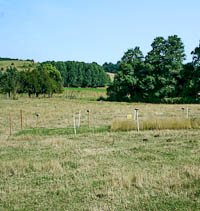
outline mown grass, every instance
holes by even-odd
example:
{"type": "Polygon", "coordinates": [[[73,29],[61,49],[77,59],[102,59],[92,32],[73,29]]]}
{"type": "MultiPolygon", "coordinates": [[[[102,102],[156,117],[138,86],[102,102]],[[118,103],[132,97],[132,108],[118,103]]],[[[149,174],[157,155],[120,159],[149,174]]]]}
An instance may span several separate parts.
{"type": "MultiPolygon", "coordinates": [[[[109,131],[108,125],[115,119],[125,120],[128,114],[133,114],[135,107],[139,107],[139,117],[141,121],[152,117],[163,118],[177,118],[184,121],[185,117],[179,105],[163,105],[124,103],[116,103],[71,99],[66,98],[65,93],[62,97],[57,96],[52,99],[45,98],[37,99],[29,99],[25,97],[15,101],[2,98],[0,104],[0,210],[123,210],[200,210],[200,160],[199,156],[200,150],[199,129],[149,130],[139,131],[115,132],[109,131]],[[73,114],[76,113],[76,120],[81,109],[81,127],[83,131],[75,135],[66,128],[73,127],[73,114]],[[13,128],[13,135],[9,135],[9,112],[12,112],[13,128]],[[20,128],[20,109],[23,109],[23,129],[20,128]],[[88,121],[86,109],[90,109],[90,129],[87,128],[88,121]],[[38,121],[34,114],[36,112],[41,113],[38,121]]],[[[200,112],[199,105],[189,105],[191,117],[198,117],[200,112]]]]}

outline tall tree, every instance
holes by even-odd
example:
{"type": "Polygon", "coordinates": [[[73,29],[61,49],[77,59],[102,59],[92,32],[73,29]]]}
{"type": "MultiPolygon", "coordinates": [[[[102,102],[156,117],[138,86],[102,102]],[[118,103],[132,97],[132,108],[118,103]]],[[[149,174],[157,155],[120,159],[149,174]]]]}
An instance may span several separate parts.
{"type": "Polygon", "coordinates": [[[119,101],[130,100],[132,97],[133,99],[134,91],[135,91],[134,88],[137,82],[137,80],[135,77],[134,71],[132,66],[131,65],[124,62],[123,61],[120,65],[118,73],[115,75],[113,83],[108,87],[107,92],[108,95],[110,99],[119,101]]]}
{"type": "Polygon", "coordinates": [[[194,65],[200,66],[200,43],[199,41],[199,46],[194,49],[195,50],[190,53],[193,55],[193,61],[194,65]]]}
{"type": "Polygon", "coordinates": [[[155,78],[156,82],[154,92],[154,97],[157,98],[163,98],[176,97],[178,94],[177,85],[179,80],[181,76],[180,73],[183,67],[182,63],[185,58],[184,50],[184,46],[180,38],[176,35],[172,36],[169,36],[167,40],[166,41],[163,37],[159,37],[155,38],[151,46],[152,46],[152,50],[147,54],[146,59],[146,63],[147,63],[151,66],[152,72],[152,76],[155,78]]]}
{"type": "Polygon", "coordinates": [[[128,64],[131,64],[133,68],[134,68],[142,62],[144,61],[144,57],[142,51],[141,52],[140,47],[137,46],[133,49],[129,49],[125,52],[123,57],[122,57],[121,61],[128,64]]]}
{"type": "Polygon", "coordinates": [[[5,72],[1,73],[1,78],[0,82],[1,92],[3,93],[7,93],[9,97],[12,95],[13,99],[16,99],[18,90],[19,90],[20,86],[19,77],[20,77],[19,73],[16,68],[17,67],[8,67],[5,72]]]}

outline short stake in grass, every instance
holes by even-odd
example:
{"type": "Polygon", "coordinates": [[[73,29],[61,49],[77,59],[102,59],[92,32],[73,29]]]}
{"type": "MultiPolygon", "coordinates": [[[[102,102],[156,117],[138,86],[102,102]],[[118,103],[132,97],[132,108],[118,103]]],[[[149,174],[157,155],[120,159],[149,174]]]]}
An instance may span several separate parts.
{"type": "Polygon", "coordinates": [[[36,119],[36,128],[38,125],[38,119],[40,115],[39,113],[35,113],[36,119]]]}
{"type": "Polygon", "coordinates": [[[183,107],[181,107],[183,113],[183,117],[185,117],[184,112],[185,108],[183,107]]]}
{"type": "Polygon", "coordinates": [[[136,109],[134,109],[134,116],[133,120],[136,120],[136,109]]]}
{"type": "Polygon", "coordinates": [[[135,113],[137,124],[137,130],[139,133],[139,121],[138,112],[139,108],[135,108],[135,113]]]}
{"type": "Polygon", "coordinates": [[[79,112],[79,117],[78,126],[80,129],[81,119],[81,109],[79,112]]]}
{"type": "Polygon", "coordinates": [[[88,128],[90,128],[90,110],[88,108],[87,112],[88,114],[88,128]]]}

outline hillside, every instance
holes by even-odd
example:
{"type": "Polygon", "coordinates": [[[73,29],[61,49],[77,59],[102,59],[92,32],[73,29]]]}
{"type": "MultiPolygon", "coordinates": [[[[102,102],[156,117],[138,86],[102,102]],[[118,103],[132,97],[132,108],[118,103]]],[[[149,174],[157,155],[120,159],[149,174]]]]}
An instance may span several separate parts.
{"type": "MultiPolygon", "coordinates": [[[[28,69],[32,69],[39,63],[34,63],[34,61],[32,60],[20,60],[16,59],[2,58],[0,56],[0,70],[4,70],[3,71],[7,69],[8,67],[13,66],[14,66],[20,71],[28,69]]],[[[107,73],[107,74],[110,78],[112,82],[114,79],[114,75],[116,74],[112,73],[107,73]]]]}
{"type": "Polygon", "coordinates": [[[0,69],[4,68],[3,69],[4,71],[7,67],[14,66],[19,70],[20,70],[31,68],[31,69],[38,63],[34,63],[34,61],[30,60],[9,60],[11,59],[5,60],[1,60],[1,57],[0,60],[0,69]]]}

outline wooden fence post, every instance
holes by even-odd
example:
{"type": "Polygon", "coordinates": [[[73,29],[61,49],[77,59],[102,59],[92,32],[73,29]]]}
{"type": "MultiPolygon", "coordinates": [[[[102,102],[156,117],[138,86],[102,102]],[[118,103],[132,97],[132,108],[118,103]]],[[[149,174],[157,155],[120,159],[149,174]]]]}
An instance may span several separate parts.
{"type": "Polygon", "coordinates": [[[140,109],[136,108],[135,109],[136,114],[137,128],[138,133],[139,131],[139,123],[138,110],[140,109]]]}
{"type": "Polygon", "coordinates": [[[90,128],[90,110],[88,108],[87,112],[88,114],[88,128],[90,128]]]}
{"type": "Polygon", "coordinates": [[[134,108],[134,118],[132,119],[136,120],[136,110],[134,108]]]}
{"type": "Polygon", "coordinates": [[[78,126],[80,129],[81,119],[81,109],[79,112],[79,119],[78,126]]]}

